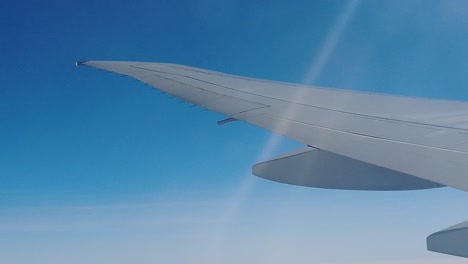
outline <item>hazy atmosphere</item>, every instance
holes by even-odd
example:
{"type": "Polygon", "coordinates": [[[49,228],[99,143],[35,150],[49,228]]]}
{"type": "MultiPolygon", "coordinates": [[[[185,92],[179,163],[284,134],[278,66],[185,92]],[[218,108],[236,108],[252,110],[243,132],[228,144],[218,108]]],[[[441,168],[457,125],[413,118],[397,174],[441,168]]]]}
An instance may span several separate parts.
{"type": "Polygon", "coordinates": [[[376,192],[327,190],[294,186],[268,181],[251,175],[251,165],[302,146],[298,143],[240,121],[219,126],[215,123],[226,117],[180,101],[129,78],[87,67],[75,67],[76,60],[119,60],[175,63],[245,76],[327,87],[411,96],[468,101],[468,0],[436,1],[429,0],[271,1],[206,0],[196,1],[45,1],[7,1],[0,2],[0,50],[2,59],[0,79],[0,262],[12,264],[35,263],[123,263],[232,263],[415,264],[466,263],[466,259],[426,251],[426,236],[468,219],[468,193],[450,188],[409,192],[376,192]]]}

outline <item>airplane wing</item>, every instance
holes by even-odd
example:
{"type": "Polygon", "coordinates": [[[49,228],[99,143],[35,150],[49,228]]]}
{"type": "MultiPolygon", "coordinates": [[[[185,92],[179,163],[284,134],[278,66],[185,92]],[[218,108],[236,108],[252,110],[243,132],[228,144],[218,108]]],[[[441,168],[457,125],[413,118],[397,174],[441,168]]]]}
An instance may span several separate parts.
{"type": "Polygon", "coordinates": [[[298,141],[309,147],[253,166],[253,173],[261,177],[280,182],[313,187],[362,190],[403,190],[432,188],[446,186],[468,191],[468,102],[404,97],[307,86],[250,78],[185,66],[172,64],[137,62],[86,61],[77,62],[77,66],[86,65],[133,77],[162,91],[204,108],[224,114],[229,118],[219,123],[242,120],[298,141]]]}
{"type": "MultiPolygon", "coordinates": [[[[468,191],[468,102],[414,98],[313,87],[257,79],[231,75],[197,68],[171,64],[135,62],[88,61],[76,65],[86,65],[133,77],[158,89],[201,107],[224,114],[233,120],[242,120],[280,134],[303,143],[327,154],[329,162],[341,158],[356,162],[357,166],[374,165],[373,169],[382,168],[388,176],[386,181],[391,181],[392,175],[398,175],[399,181],[412,175],[410,187],[387,188],[383,187],[378,189],[418,189],[438,187],[445,185],[468,191]],[[416,182],[421,178],[420,187],[416,182]]],[[[288,181],[288,175],[284,175],[282,180],[277,177],[277,181],[288,181]]],[[[364,177],[354,183],[372,180],[364,177]]],[[[356,189],[367,189],[358,185],[356,189]]],[[[313,181],[306,186],[314,186],[313,181]]],[[[263,172],[262,177],[269,178],[263,172]]],[[[372,185],[368,189],[373,190],[372,185]]]]}

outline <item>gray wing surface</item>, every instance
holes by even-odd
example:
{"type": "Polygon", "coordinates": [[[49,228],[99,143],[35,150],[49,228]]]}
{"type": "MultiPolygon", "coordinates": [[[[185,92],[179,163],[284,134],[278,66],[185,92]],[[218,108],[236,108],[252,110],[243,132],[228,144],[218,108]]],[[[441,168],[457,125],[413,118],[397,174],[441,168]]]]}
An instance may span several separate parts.
{"type": "MultiPolygon", "coordinates": [[[[296,181],[294,177],[263,174],[259,176],[282,182],[308,186],[347,189],[392,190],[421,189],[439,187],[445,185],[468,191],[468,178],[465,174],[468,170],[468,102],[403,97],[298,85],[237,76],[196,68],[172,64],[135,62],[88,61],[78,63],[133,77],[158,89],[204,108],[221,113],[233,119],[242,120],[296,140],[323,152],[331,165],[335,160],[357,167],[355,175],[371,172],[378,174],[384,174],[386,185],[368,183],[368,181],[378,182],[379,178],[357,177],[353,184],[343,187],[338,177],[334,187],[332,179],[324,182],[325,177],[315,177],[319,180],[296,181]]],[[[351,173],[346,181],[354,181],[351,173]]],[[[288,166],[288,162],[283,159],[283,165],[288,166]]],[[[290,161],[297,162],[297,158],[290,161]]],[[[291,174],[296,173],[291,169],[291,174]]]]}

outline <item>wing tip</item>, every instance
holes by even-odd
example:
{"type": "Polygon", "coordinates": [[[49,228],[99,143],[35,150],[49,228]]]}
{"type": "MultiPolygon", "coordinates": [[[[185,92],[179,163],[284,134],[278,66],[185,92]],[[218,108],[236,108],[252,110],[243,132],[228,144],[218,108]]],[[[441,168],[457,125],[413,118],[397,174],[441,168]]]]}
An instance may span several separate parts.
{"type": "Polygon", "coordinates": [[[87,61],[76,61],[75,64],[77,67],[80,66],[81,66],[85,65],[87,61]]]}

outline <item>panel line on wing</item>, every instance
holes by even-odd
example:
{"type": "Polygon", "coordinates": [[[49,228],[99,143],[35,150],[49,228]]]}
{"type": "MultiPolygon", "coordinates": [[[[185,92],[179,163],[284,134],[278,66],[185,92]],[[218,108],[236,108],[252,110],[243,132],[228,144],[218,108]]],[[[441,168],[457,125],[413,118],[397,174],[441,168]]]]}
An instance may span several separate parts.
{"type": "MultiPolygon", "coordinates": [[[[241,98],[210,90],[199,87],[192,84],[185,83],[181,81],[170,78],[156,74],[153,74],[148,76],[142,77],[142,79],[154,76],[176,83],[197,89],[198,89],[206,93],[216,94],[219,97],[215,100],[220,101],[227,98],[229,100],[236,101],[240,101],[251,104],[249,108],[240,111],[235,113],[227,114],[230,116],[235,116],[239,114],[247,113],[247,112],[264,108],[270,107],[270,106],[258,102],[254,102],[241,98]]],[[[209,108],[214,106],[213,105],[217,101],[211,101],[201,106],[209,108]]],[[[182,99],[190,101],[190,98],[184,98],[182,99]]],[[[145,83],[145,81],[139,80],[145,83]]],[[[204,97],[199,95],[198,97],[204,97]]],[[[181,97],[183,96],[177,95],[181,97]]]]}
{"type": "MultiPolygon", "coordinates": [[[[293,104],[314,108],[319,109],[331,111],[339,113],[349,114],[365,118],[375,119],[382,120],[395,123],[416,125],[421,126],[435,128],[447,129],[459,132],[468,132],[468,129],[456,128],[442,125],[428,124],[420,122],[404,120],[392,118],[382,117],[363,114],[347,111],[340,110],[324,107],[302,103],[279,98],[260,94],[252,92],[241,90],[216,83],[203,80],[194,77],[181,74],[177,73],[173,73],[155,70],[137,66],[130,65],[130,67],[148,71],[176,76],[194,80],[223,88],[241,93],[247,94],[264,98],[283,102],[293,104]]],[[[165,77],[158,75],[157,76],[176,82],[182,83],[181,82],[165,77]]],[[[213,92],[213,91],[197,87],[198,88],[206,91],[213,92]]],[[[197,72],[195,71],[186,69],[184,70],[190,71],[197,72]]],[[[187,86],[189,84],[181,83],[187,86]]],[[[308,88],[305,85],[304,88],[308,88]]],[[[190,85],[194,87],[196,86],[190,85]]]]}
{"type": "Polygon", "coordinates": [[[380,93],[376,92],[360,91],[329,87],[314,86],[302,84],[277,81],[262,79],[251,77],[242,76],[230,74],[209,70],[201,70],[197,68],[188,66],[183,66],[175,64],[163,63],[159,63],[165,66],[171,68],[205,74],[209,75],[213,75],[223,77],[228,77],[234,79],[273,84],[281,85],[298,88],[311,88],[321,90],[329,91],[342,92],[354,94],[363,94],[377,96],[382,96],[394,98],[399,98],[420,100],[452,102],[467,103],[463,100],[450,99],[428,98],[420,97],[416,96],[412,96],[393,94],[380,93]]]}
{"type": "Polygon", "coordinates": [[[274,115],[267,114],[263,114],[263,116],[279,119],[304,125],[318,128],[332,131],[342,133],[358,136],[366,137],[384,141],[395,143],[407,144],[408,145],[420,147],[424,147],[439,150],[451,152],[461,154],[468,154],[468,152],[444,148],[425,145],[395,140],[390,139],[381,137],[358,133],[354,132],[340,130],[336,129],[308,123],[295,120],[282,117],[274,115]]]}

